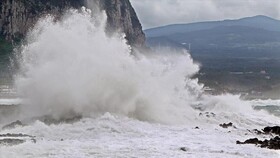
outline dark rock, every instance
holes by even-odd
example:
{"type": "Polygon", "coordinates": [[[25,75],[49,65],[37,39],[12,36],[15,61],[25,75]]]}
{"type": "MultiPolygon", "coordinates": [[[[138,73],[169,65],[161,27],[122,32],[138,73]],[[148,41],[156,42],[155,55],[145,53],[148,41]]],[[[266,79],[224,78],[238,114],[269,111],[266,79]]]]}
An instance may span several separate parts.
{"type": "Polygon", "coordinates": [[[275,138],[274,136],[274,140],[275,140],[279,141],[280,139],[279,135],[278,137],[277,135],[275,138]]]}
{"type": "Polygon", "coordinates": [[[36,143],[36,141],[35,136],[33,136],[29,135],[20,133],[18,134],[14,134],[9,133],[5,134],[0,134],[0,145],[16,145],[26,142],[26,140],[31,140],[31,142],[36,143]]]}
{"type": "Polygon", "coordinates": [[[224,123],[219,125],[220,127],[225,128],[232,127],[233,125],[233,123],[229,122],[231,123],[226,123],[228,124],[224,123]]]}
{"type": "Polygon", "coordinates": [[[135,47],[142,48],[145,44],[145,35],[142,30],[142,27],[137,16],[135,11],[132,6],[129,0],[99,0],[99,2],[102,6],[102,8],[106,11],[108,18],[107,25],[107,29],[109,32],[116,32],[114,31],[120,30],[124,32],[129,43],[135,47]]]}
{"type": "Polygon", "coordinates": [[[185,151],[185,152],[189,150],[185,147],[181,147],[180,149],[181,151],[185,151]]]}
{"type": "Polygon", "coordinates": [[[206,113],[206,117],[215,117],[216,115],[212,112],[206,112],[205,115],[206,113]]]}
{"type": "Polygon", "coordinates": [[[236,141],[236,144],[253,144],[257,145],[258,144],[262,144],[262,141],[258,141],[260,140],[257,138],[253,138],[245,140],[245,142],[236,141]]]}
{"type": "Polygon", "coordinates": [[[264,140],[262,144],[261,145],[262,148],[265,148],[279,150],[280,148],[280,139],[277,135],[276,137],[272,138],[269,140],[264,140]]]}
{"type": "Polygon", "coordinates": [[[210,113],[214,118],[216,115],[216,114],[212,112],[210,113]]]}
{"type": "Polygon", "coordinates": [[[16,145],[21,144],[25,142],[25,140],[19,139],[1,139],[0,141],[0,145],[16,145]]]}
{"type": "Polygon", "coordinates": [[[39,120],[43,122],[48,125],[55,124],[66,123],[70,124],[80,121],[82,118],[82,116],[78,115],[76,116],[64,118],[56,119],[50,116],[46,116],[38,118],[33,118],[39,120]]]}
{"type": "MultiPolygon", "coordinates": [[[[259,146],[260,147],[264,148],[273,149],[277,150],[280,149],[280,137],[278,136],[276,136],[268,140],[266,139],[262,141],[255,138],[249,139],[244,142],[236,141],[236,144],[255,144],[259,146]]],[[[253,132],[259,135],[263,134],[274,134],[279,135],[280,133],[280,127],[278,126],[275,126],[271,127],[265,127],[263,130],[263,132],[256,129],[253,130],[253,132]]],[[[247,131],[251,132],[250,130],[247,131]]],[[[273,135],[269,135],[271,136],[273,135]]]]}
{"type": "Polygon", "coordinates": [[[18,134],[14,134],[8,133],[6,134],[0,134],[0,137],[35,137],[30,135],[20,133],[18,134]]]}
{"type": "Polygon", "coordinates": [[[260,147],[264,148],[268,146],[269,142],[266,138],[262,143],[260,147]]]}
{"type": "Polygon", "coordinates": [[[256,145],[264,143],[263,142],[259,140],[257,139],[259,138],[253,138],[249,139],[244,141],[245,142],[236,141],[236,144],[255,144],[256,145]]]}
{"type": "Polygon", "coordinates": [[[217,115],[215,113],[211,112],[207,112],[203,113],[199,113],[199,116],[205,116],[209,118],[211,117],[215,117],[217,115]]]}
{"type": "Polygon", "coordinates": [[[268,144],[269,145],[268,148],[271,149],[280,149],[280,138],[277,136],[271,139],[270,140],[268,144]]]}
{"type": "Polygon", "coordinates": [[[262,148],[274,149],[276,150],[280,149],[280,139],[277,135],[276,137],[272,138],[269,140],[265,139],[264,141],[259,140],[256,138],[249,139],[243,142],[237,141],[236,140],[236,144],[253,144],[258,145],[262,148]]]}
{"type": "Polygon", "coordinates": [[[14,128],[18,126],[24,126],[24,124],[22,124],[22,122],[18,120],[14,122],[13,122],[2,127],[3,131],[5,129],[9,129],[14,128]]]}
{"type": "Polygon", "coordinates": [[[244,144],[256,144],[256,145],[260,143],[263,143],[261,142],[256,138],[251,138],[253,139],[249,139],[244,142],[244,144]]]}
{"type": "Polygon", "coordinates": [[[255,129],[254,128],[253,132],[259,135],[264,134],[265,134],[265,133],[259,130],[255,129]]]}
{"type": "Polygon", "coordinates": [[[268,134],[271,133],[275,134],[280,135],[280,127],[278,126],[275,126],[271,127],[266,127],[263,129],[264,133],[268,134]]]}
{"type": "Polygon", "coordinates": [[[195,127],[195,129],[199,129],[199,127],[195,127]]]}

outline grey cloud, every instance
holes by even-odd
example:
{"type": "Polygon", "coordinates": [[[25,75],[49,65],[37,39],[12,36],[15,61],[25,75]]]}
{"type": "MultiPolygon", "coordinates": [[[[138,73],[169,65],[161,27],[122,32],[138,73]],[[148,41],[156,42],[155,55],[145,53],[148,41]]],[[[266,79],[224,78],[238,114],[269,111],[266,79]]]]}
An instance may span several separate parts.
{"type": "Polygon", "coordinates": [[[131,0],[132,4],[134,7],[144,27],[144,28],[148,28],[170,24],[177,23],[186,23],[202,21],[215,20],[230,19],[234,19],[249,16],[260,15],[264,15],[279,19],[280,17],[280,0],[131,0]]]}

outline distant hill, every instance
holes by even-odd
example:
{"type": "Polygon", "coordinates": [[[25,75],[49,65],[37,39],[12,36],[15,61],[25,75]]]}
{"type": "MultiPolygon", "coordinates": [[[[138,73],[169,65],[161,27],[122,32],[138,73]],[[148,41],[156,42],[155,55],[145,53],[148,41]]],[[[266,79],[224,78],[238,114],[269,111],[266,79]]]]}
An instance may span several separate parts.
{"type": "Polygon", "coordinates": [[[148,29],[144,31],[147,37],[151,37],[164,36],[179,33],[183,33],[201,30],[209,29],[221,26],[234,26],[234,25],[251,27],[263,29],[271,31],[276,31],[280,32],[280,21],[266,16],[260,15],[257,16],[242,18],[243,19],[233,20],[215,21],[201,22],[185,24],[175,24],[154,28],[148,29]]]}
{"type": "Polygon", "coordinates": [[[254,16],[240,19],[238,20],[230,20],[184,24],[178,24],[155,28],[146,30],[147,42],[148,46],[167,46],[177,48],[184,48],[188,49],[190,43],[193,56],[230,57],[280,57],[280,21],[264,16],[254,16]]]}
{"type": "Polygon", "coordinates": [[[160,27],[146,30],[147,42],[148,46],[153,47],[164,47],[166,46],[178,49],[189,49],[189,45],[191,45],[191,54],[195,61],[199,62],[201,66],[200,72],[196,75],[200,82],[214,90],[210,93],[217,94],[226,92],[235,93],[242,93],[254,96],[256,91],[259,96],[260,92],[273,92],[279,87],[280,77],[280,21],[264,16],[255,16],[234,20],[230,20],[194,23],[188,24],[177,24],[160,27]]]}

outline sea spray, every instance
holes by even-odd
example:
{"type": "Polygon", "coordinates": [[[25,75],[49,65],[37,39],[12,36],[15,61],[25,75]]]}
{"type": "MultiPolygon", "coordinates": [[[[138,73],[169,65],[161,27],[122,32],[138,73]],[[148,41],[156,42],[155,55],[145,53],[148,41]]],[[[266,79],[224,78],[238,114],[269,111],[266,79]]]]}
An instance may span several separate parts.
{"type": "MultiPolygon", "coordinates": [[[[16,78],[16,85],[18,92],[23,98],[21,109],[21,119],[48,116],[56,119],[60,119],[77,116],[78,115],[87,117],[98,116],[107,112],[118,115],[122,115],[145,121],[174,124],[175,123],[192,123],[198,116],[199,111],[194,109],[214,111],[224,111],[228,110],[240,112],[245,109],[237,96],[211,96],[203,94],[203,85],[198,84],[198,80],[190,78],[199,71],[199,66],[193,62],[189,54],[183,51],[180,53],[169,52],[168,50],[161,49],[156,52],[145,55],[138,54],[137,57],[131,54],[131,48],[127,43],[124,37],[117,34],[111,37],[107,37],[105,29],[106,17],[104,13],[92,16],[92,12],[84,8],[80,10],[71,10],[67,12],[58,20],[51,16],[46,17],[41,19],[29,33],[20,53],[20,72],[16,78]],[[227,103],[226,98],[230,98],[230,103],[227,103]]],[[[250,106],[246,105],[246,112],[250,111],[250,106]]]]}
{"type": "Polygon", "coordinates": [[[22,117],[32,117],[49,116],[59,119],[73,115],[92,116],[102,114],[108,112],[116,114],[124,115],[141,120],[166,123],[185,122],[195,117],[195,113],[190,103],[194,102],[198,96],[194,93],[193,89],[199,91],[203,88],[194,80],[188,79],[199,70],[198,65],[195,65],[189,55],[181,55],[169,53],[169,55],[154,55],[151,57],[139,56],[136,58],[131,55],[131,50],[123,37],[117,35],[110,38],[106,36],[105,27],[106,17],[104,13],[93,17],[99,17],[99,19],[93,18],[90,11],[83,8],[81,11],[73,10],[69,11],[57,22],[52,16],[48,16],[40,20],[30,32],[26,40],[26,44],[22,46],[20,62],[21,71],[16,80],[16,85],[19,93],[24,99],[22,107],[22,117]]]}

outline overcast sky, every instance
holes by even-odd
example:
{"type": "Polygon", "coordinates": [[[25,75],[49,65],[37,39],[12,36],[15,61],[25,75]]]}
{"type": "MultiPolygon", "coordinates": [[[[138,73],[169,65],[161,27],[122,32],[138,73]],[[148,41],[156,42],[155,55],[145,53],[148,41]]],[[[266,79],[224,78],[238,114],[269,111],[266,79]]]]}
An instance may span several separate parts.
{"type": "Polygon", "coordinates": [[[272,17],[280,20],[280,0],[131,0],[132,4],[135,9],[142,24],[145,29],[165,25],[177,23],[187,23],[203,21],[229,19],[233,19],[250,16],[259,15],[264,15],[272,17]]]}

